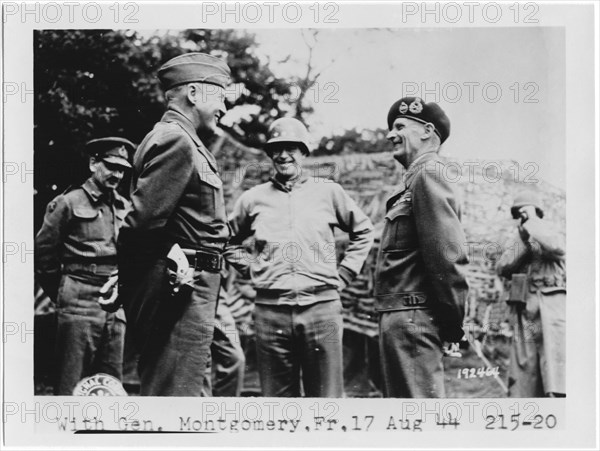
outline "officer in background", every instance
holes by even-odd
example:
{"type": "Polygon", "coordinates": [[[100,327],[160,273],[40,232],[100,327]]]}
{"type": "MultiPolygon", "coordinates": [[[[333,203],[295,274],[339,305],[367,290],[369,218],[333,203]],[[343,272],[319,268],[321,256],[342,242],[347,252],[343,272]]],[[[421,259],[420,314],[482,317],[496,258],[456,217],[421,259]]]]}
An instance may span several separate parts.
{"type": "Polygon", "coordinates": [[[86,149],[90,156],[89,168],[92,174],[81,186],[66,191],[48,204],[42,227],[35,238],[35,272],[39,282],[46,293],[56,305],[57,317],[56,362],[59,373],[55,387],[55,395],[70,395],[81,378],[98,373],[106,373],[121,380],[125,327],[124,311],[105,302],[114,297],[111,293],[101,293],[102,287],[117,274],[117,263],[116,248],[118,231],[129,207],[128,201],[115,192],[126,170],[130,169],[129,156],[135,148],[131,142],[123,138],[109,137],[87,142],[86,149]],[[102,309],[117,310],[113,313],[102,309]]]}
{"type": "Polygon", "coordinates": [[[243,193],[234,206],[230,221],[235,234],[232,243],[239,246],[251,235],[255,239],[254,254],[245,256],[250,264],[252,281],[256,291],[254,315],[255,320],[259,373],[263,395],[275,397],[297,397],[301,395],[301,380],[306,397],[341,397],[343,393],[342,356],[342,306],[339,293],[361,270],[373,242],[373,227],[371,222],[339,184],[329,180],[310,178],[302,169],[303,161],[309,153],[307,130],[301,122],[292,118],[281,118],[271,124],[266,150],[274,165],[276,177],[243,193]],[[334,226],[349,234],[349,243],[342,261],[337,267],[334,226]]]}
{"type": "Polygon", "coordinates": [[[532,191],[521,191],[515,198],[510,212],[517,223],[514,235],[506,245],[505,250],[497,264],[498,275],[511,280],[511,289],[507,301],[510,305],[513,336],[509,367],[509,397],[566,397],[566,276],[564,239],[545,218],[540,198],[532,191]]]}
{"type": "Polygon", "coordinates": [[[389,131],[387,138],[393,145],[393,156],[406,170],[401,187],[391,195],[386,204],[385,223],[376,267],[375,284],[376,307],[380,314],[379,323],[380,333],[379,337],[383,380],[384,397],[429,398],[444,397],[443,341],[458,342],[463,336],[462,326],[468,286],[460,267],[467,263],[465,248],[466,240],[461,224],[459,204],[451,185],[444,177],[443,162],[438,155],[441,145],[449,136],[450,120],[436,103],[425,103],[419,97],[404,97],[390,107],[387,119],[389,131]]]}
{"type": "Polygon", "coordinates": [[[219,119],[225,112],[225,88],[230,80],[230,69],[222,59],[203,53],[187,53],[169,60],[157,71],[167,102],[167,110],[161,119],[145,137],[134,157],[131,191],[132,210],[126,219],[119,244],[120,291],[137,350],[140,354],[139,368],[142,395],[167,396],[201,396],[205,371],[210,354],[209,348],[212,341],[216,306],[221,280],[222,252],[230,236],[225,210],[222,182],[218,174],[216,161],[198,136],[214,133],[219,119]],[[193,274],[186,283],[173,282],[169,277],[167,255],[178,250],[185,256],[193,274]]]}

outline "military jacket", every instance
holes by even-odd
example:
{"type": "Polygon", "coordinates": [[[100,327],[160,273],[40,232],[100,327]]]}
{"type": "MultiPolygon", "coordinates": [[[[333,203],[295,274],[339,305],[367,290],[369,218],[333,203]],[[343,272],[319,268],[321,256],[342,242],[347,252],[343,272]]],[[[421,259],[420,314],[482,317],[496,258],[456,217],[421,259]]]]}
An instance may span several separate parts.
{"type": "Polygon", "coordinates": [[[342,279],[346,273],[348,281],[360,272],[373,242],[373,224],[340,185],[328,180],[308,177],[300,180],[289,190],[275,179],[252,188],[242,194],[234,206],[230,221],[236,236],[232,239],[233,246],[240,243],[250,236],[254,236],[255,248],[253,254],[244,256],[250,265],[253,284],[257,289],[281,290],[282,295],[271,302],[264,300],[260,302],[296,305],[308,305],[322,300],[311,290],[321,287],[339,287],[338,271],[342,279]],[[335,227],[349,234],[349,242],[342,261],[337,269],[336,246],[334,234],[335,227]]]}
{"type": "Polygon", "coordinates": [[[63,268],[73,264],[83,268],[94,265],[116,270],[116,247],[119,228],[129,208],[129,202],[114,191],[104,194],[90,177],[83,185],[74,189],[69,189],[48,204],[42,226],[35,238],[35,270],[44,291],[55,301],[63,268]]]}
{"type": "Polygon", "coordinates": [[[147,231],[160,230],[170,240],[177,243],[183,248],[215,247],[222,250],[231,235],[226,216],[222,182],[218,174],[216,160],[203,144],[197,134],[191,122],[181,113],[175,109],[170,108],[141,143],[134,157],[131,191],[132,211],[127,217],[125,228],[135,231],[147,231]]]}
{"type": "Polygon", "coordinates": [[[509,279],[515,274],[527,274],[528,288],[527,300],[539,291],[543,294],[551,294],[557,292],[566,292],[566,265],[564,237],[555,230],[548,221],[537,218],[531,218],[526,224],[530,236],[528,242],[524,244],[517,231],[504,246],[504,251],[497,264],[496,269],[499,275],[509,279]]]}
{"type": "Polygon", "coordinates": [[[468,286],[462,269],[468,261],[466,251],[466,240],[460,221],[460,207],[450,182],[445,176],[444,163],[434,151],[422,156],[405,173],[404,186],[391,195],[386,204],[385,222],[377,260],[375,282],[376,307],[380,311],[392,311],[425,308],[431,309],[445,339],[452,341],[460,339],[468,286]]]}

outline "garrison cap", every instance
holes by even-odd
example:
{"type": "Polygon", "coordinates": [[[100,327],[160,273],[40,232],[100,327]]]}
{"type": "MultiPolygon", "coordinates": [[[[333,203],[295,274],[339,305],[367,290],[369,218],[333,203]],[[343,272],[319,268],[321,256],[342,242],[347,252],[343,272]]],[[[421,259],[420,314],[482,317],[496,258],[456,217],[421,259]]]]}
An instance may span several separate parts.
{"type": "Polygon", "coordinates": [[[439,136],[442,144],[447,139],[450,133],[450,120],[440,106],[434,102],[426,103],[419,97],[404,97],[394,103],[391,107],[388,113],[387,120],[389,130],[391,130],[393,123],[397,118],[404,117],[423,123],[432,123],[435,127],[435,133],[439,136]]]}
{"type": "Polygon", "coordinates": [[[112,164],[117,164],[128,168],[132,167],[129,161],[130,155],[134,152],[136,147],[133,143],[126,139],[118,137],[105,137],[88,141],[86,144],[86,151],[89,155],[112,164]]]}
{"type": "Polygon", "coordinates": [[[231,71],[225,61],[220,58],[205,53],[191,52],[175,57],[166,62],[158,71],[158,77],[164,90],[168,90],[176,86],[187,83],[197,82],[213,84],[221,87],[225,89],[230,82],[230,77],[231,71]]]}
{"type": "Polygon", "coordinates": [[[541,207],[542,203],[540,197],[534,192],[530,190],[523,190],[516,195],[514,199],[513,205],[511,208],[511,213],[514,219],[519,219],[519,209],[525,206],[534,206],[537,214],[539,218],[543,218],[544,213],[541,207]]]}

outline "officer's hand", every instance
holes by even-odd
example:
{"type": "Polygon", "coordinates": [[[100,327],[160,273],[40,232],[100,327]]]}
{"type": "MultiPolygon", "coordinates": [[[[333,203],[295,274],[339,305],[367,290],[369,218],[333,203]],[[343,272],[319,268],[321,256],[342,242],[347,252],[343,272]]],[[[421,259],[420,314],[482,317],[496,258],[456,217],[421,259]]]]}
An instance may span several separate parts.
{"type": "Polygon", "coordinates": [[[118,281],[118,276],[115,275],[110,277],[106,283],[101,287],[99,292],[100,294],[98,301],[102,309],[109,312],[114,312],[119,308],[119,304],[116,302],[118,295],[118,289],[117,285],[118,281]]]}
{"type": "Polygon", "coordinates": [[[458,342],[454,342],[452,343],[448,343],[446,354],[447,355],[451,357],[458,357],[456,358],[462,357],[462,353],[460,351],[460,346],[458,342]]]}
{"type": "Polygon", "coordinates": [[[444,345],[443,345],[442,349],[445,356],[454,357],[458,358],[462,357],[462,354],[459,349],[459,343],[451,342],[453,343],[448,343],[444,345]]]}
{"type": "Polygon", "coordinates": [[[339,286],[338,291],[341,292],[349,285],[344,281],[344,279],[340,277],[339,280],[339,286]]]}

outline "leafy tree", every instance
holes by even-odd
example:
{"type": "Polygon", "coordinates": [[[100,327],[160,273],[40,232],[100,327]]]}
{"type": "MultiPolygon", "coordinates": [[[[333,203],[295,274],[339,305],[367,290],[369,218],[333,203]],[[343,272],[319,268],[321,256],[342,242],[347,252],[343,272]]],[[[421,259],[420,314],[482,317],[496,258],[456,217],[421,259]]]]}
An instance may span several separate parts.
{"type": "Polygon", "coordinates": [[[90,139],[106,136],[122,136],[138,143],[164,113],[164,99],[156,73],[161,64],[173,57],[189,51],[200,51],[223,56],[231,67],[233,81],[239,89],[239,94],[230,101],[228,106],[233,109],[246,105],[256,105],[256,114],[249,117],[241,117],[228,129],[237,139],[250,146],[259,147],[264,143],[268,126],[273,119],[282,115],[281,106],[289,92],[289,84],[273,75],[269,68],[262,63],[254,51],[256,45],[254,36],[235,30],[188,30],[153,36],[144,36],[137,32],[128,30],[45,30],[34,32],[34,79],[35,101],[34,109],[35,223],[38,228],[46,203],[70,184],[79,183],[87,176],[87,161],[82,152],[85,143],[90,139]]]}
{"type": "Polygon", "coordinates": [[[339,155],[355,153],[374,153],[388,151],[392,149],[389,143],[386,139],[387,130],[383,129],[370,130],[366,129],[360,131],[355,128],[350,130],[346,130],[340,135],[336,135],[329,137],[323,137],[313,155],[315,156],[330,155],[339,155]]]}

